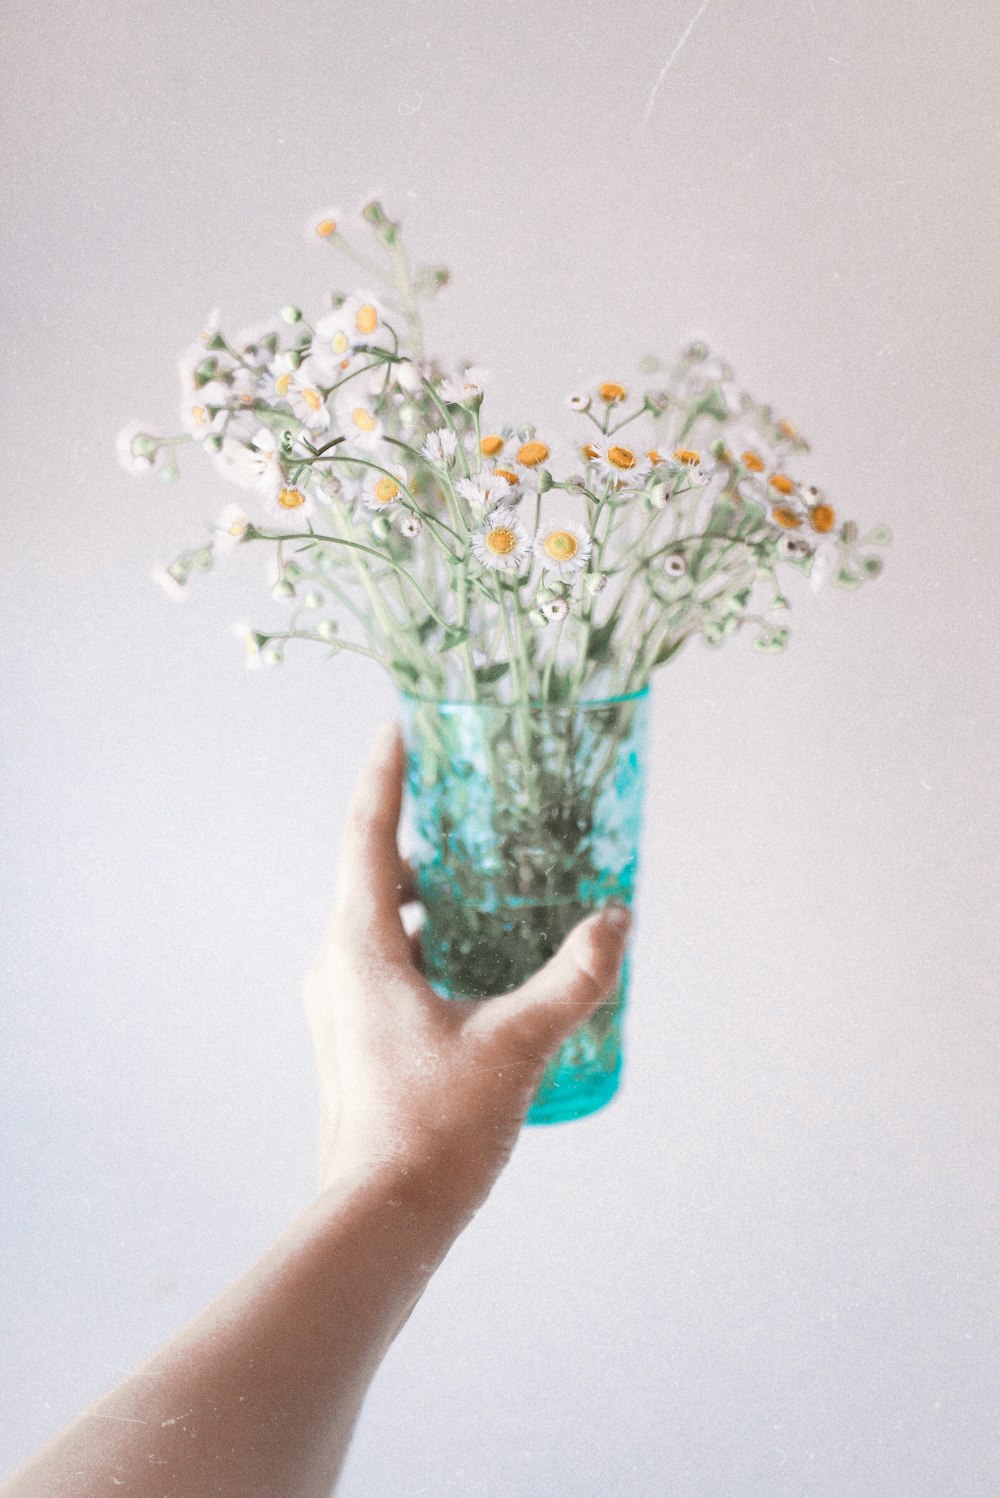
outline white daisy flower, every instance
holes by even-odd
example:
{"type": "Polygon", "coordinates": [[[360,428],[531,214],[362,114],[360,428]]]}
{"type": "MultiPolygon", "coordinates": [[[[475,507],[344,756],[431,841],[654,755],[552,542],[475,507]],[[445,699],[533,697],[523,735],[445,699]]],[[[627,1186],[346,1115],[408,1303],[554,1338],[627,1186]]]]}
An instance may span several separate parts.
{"type": "Polygon", "coordinates": [[[670,460],[680,469],[684,470],[688,486],[701,487],[710,482],[714,474],[715,466],[711,458],[702,453],[699,449],[676,447],[670,455],[670,460]]]}
{"type": "Polygon", "coordinates": [[[222,476],[242,488],[271,492],[283,482],[284,476],[274,435],[268,428],[260,427],[250,441],[238,440],[227,435],[217,453],[213,454],[213,462],[222,476]]]}
{"type": "Polygon", "coordinates": [[[398,524],[400,532],[406,537],[412,539],[420,535],[423,529],[423,522],[418,516],[404,512],[400,517],[398,524]]]}
{"type": "Polygon", "coordinates": [[[449,404],[471,405],[482,398],[489,372],[477,367],[468,367],[458,379],[446,379],[441,382],[439,389],[441,396],[449,404]]]}
{"type": "Polygon", "coordinates": [[[274,358],[281,335],[281,329],[275,322],[261,322],[246,326],[232,339],[232,346],[246,363],[260,370],[265,369],[274,358]]]}
{"type": "Polygon", "coordinates": [[[127,471],[135,475],[143,475],[152,471],[157,465],[161,448],[160,441],[149,432],[146,426],[140,423],[131,423],[119,432],[116,439],[116,454],[119,464],[127,471]]]}
{"type": "Polygon", "coordinates": [[[457,434],[449,428],[442,428],[430,432],[421,448],[421,452],[430,461],[445,467],[457,450],[457,434]]]}
{"type": "Polygon", "coordinates": [[[292,530],[305,529],[305,518],[314,514],[314,507],[311,497],[307,491],[299,486],[282,483],[272,491],[267,507],[270,515],[276,522],[292,530]]]}
{"type": "Polygon", "coordinates": [[[201,330],[199,336],[202,345],[207,347],[213,342],[220,330],[220,308],[215,308],[209,313],[201,330]]]}
{"type": "Polygon", "coordinates": [[[308,237],[313,240],[330,241],[337,233],[344,220],[344,213],[338,208],[326,208],[313,215],[308,222],[307,231],[308,237]]]}
{"type": "Polygon", "coordinates": [[[186,599],[187,593],[184,579],[177,575],[176,564],[171,569],[158,564],[150,571],[150,576],[170,599],[177,602],[182,602],[186,599]]]}
{"type": "Polygon", "coordinates": [[[815,593],[821,592],[838,561],[838,547],[833,538],[827,537],[814,548],[812,564],[809,575],[810,589],[815,593]]]}
{"type": "Polygon", "coordinates": [[[569,614],[569,604],[564,597],[555,597],[544,601],[539,606],[539,610],[547,622],[559,622],[569,614]]]}
{"type": "Polygon", "coordinates": [[[331,418],[321,391],[313,381],[308,366],[303,366],[297,370],[283,368],[278,360],[271,367],[274,378],[274,393],[276,398],[287,403],[295,416],[310,431],[322,431],[329,427],[331,418]]]}
{"type": "Polygon", "coordinates": [[[593,451],[591,459],[600,474],[620,485],[642,487],[651,469],[651,464],[648,454],[640,448],[617,436],[602,437],[598,435],[589,445],[593,451]]]}
{"type": "Polygon", "coordinates": [[[485,520],[470,533],[470,544],[473,554],[482,565],[493,570],[514,572],[519,570],[530,553],[531,541],[528,533],[513,510],[501,506],[493,510],[485,520]]]}
{"type": "Polygon", "coordinates": [[[514,433],[505,445],[503,453],[494,466],[502,472],[512,472],[519,487],[526,492],[535,492],[539,489],[540,476],[543,472],[564,471],[579,459],[576,450],[567,448],[561,440],[539,435],[529,428],[527,436],[514,433]]]}
{"type": "Polygon", "coordinates": [[[363,451],[370,451],[378,447],[383,435],[383,424],[374,407],[374,402],[349,386],[338,392],[335,401],[335,410],[338,430],[347,436],[353,448],[363,451]]]}
{"type": "Polygon", "coordinates": [[[663,561],[663,570],[669,577],[680,577],[687,573],[687,562],[683,554],[674,552],[668,555],[663,561]]]}
{"type": "Polygon", "coordinates": [[[515,496],[525,481],[524,474],[504,459],[483,461],[480,472],[477,476],[476,483],[481,486],[487,485],[498,479],[509,486],[508,502],[513,502],[515,496]]]}
{"type": "Polygon", "coordinates": [[[544,529],[537,534],[534,543],[534,549],[545,570],[560,576],[568,576],[582,569],[590,557],[593,549],[592,539],[583,528],[571,521],[557,526],[544,529]]]}
{"type": "Polygon", "coordinates": [[[255,633],[249,621],[245,619],[241,619],[233,623],[231,631],[233,635],[243,643],[246,654],[246,665],[248,669],[258,669],[261,663],[259,646],[255,637],[255,633]]]}
{"type": "Polygon", "coordinates": [[[422,391],[424,378],[427,377],[427,370],[419,363],[408,358],[392,365],[392,378],[401,389],[411,395],[422,391]]]}
{"type": "Polygon", "coordinates": [[[407,474],[405,468],[393,464],[385,473],[372,469],[367,470],[364,500],[365,505],[370,511],[379,512],[397,503],[404,497],[402,485],[407,484],[407,474]]]}
{"type": "Polygon", "coordinates": [[[509,501],[512,491],[512,487],[508,478],[495,472],[483,472],[475,478],[463,478],[456,481],[455,490],[462,495],[474,509],[487,511],[498,505],[509,501]]]}
{"type": "MultiPolygon", "coordinates": [[[[358,352],[358,345],[392,350],[393,338],[384,321],[382,305],[372,297],[351,296],[339,307],[319,320],[316,325],[309,359],[322,383],[329,385],[342,378],[353,368],[361,367],[366,358],[364,350],[358,352]]],[[[378,370],[379,378],[383,377],[383,370],[378,370]]]]}
{"type": "Polygon", "coordinates": [[[213,551],[218,556],[229,555],[242,540],[251,524],[249,518],[237,504],[230,504],[225,507],[216,520],[214,528],[213,551]]]}
{"type": "Polygon", "coordinates": [[[197,441],[202,441],[207,437],[222,430],[228,415],[228,404],[232,397],[229,387],[217,380],[212,380],[183,400],[180,409],[180,419],[185,432],[197,441]]]}
{"type": "Polygon", "coordinates": [[[587,411],[590,405],[590,396],[578,393],[573,393],[567,399],[567,404],[571,410],[578,412],[583,412],[587,411]]]}

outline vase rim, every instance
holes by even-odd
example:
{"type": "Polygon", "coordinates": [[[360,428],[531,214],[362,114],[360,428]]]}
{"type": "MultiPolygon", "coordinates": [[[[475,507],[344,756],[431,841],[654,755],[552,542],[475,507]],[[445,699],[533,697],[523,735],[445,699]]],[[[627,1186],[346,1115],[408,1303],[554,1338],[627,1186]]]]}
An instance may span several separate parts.
{"type": "MultiPolygon", "coordinates": [[[[651,683],[647,682],[644,686],[635,691],[603,697],[580,698],[562,702],[550,702],[537,699],[528,699],[527,706],[533,710],[544,709],[558,711],[572,711],[589,708],[600,708],[643,699],[650,695],[651,683]]],[[[416,703],[421,703],[449,709],[459,709],[511,708],[517,704],[506,702],[475,702],[470,699],[458,699],[423,697],[399,688],[399,696],[416,703]]]]}

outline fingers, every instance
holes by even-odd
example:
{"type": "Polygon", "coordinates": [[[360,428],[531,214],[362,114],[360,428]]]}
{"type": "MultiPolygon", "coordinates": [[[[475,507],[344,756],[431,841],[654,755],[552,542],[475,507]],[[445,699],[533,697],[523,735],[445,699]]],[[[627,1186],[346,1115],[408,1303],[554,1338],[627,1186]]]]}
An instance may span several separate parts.
{"type": "Polygon", "coordinates": [[[336,895],[326,938],[408,966],[411,951],[400,917],[400,906],[413,900],[416,894],[412,871],[398,853],[397,830],[402,802],[404,749],[397,723],[386,723],[377,735],[356,784],[343,834],[336,895]]]}
{"type": "Polygon", "coordinates": [[[629,913],[620,906],[610,905],[575,926],[550,961],[518,989],[478,1005],[466,1022],[469,1028],[509,1046],[520,1055],[537,1056],[542,1063],[552,1055],[562,1041],[594,1012],[611,995],[618,977],[631,924],[629,913]]]}

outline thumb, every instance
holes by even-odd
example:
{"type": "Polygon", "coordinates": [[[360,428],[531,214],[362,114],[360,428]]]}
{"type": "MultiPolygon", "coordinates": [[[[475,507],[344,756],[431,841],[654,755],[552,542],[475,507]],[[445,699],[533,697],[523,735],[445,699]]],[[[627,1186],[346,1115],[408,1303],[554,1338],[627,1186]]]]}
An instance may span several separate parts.
{"type": "Polygon", "coordinates": [[[631,924],[630,914],[620,905],[609,905],[589,916],[571,930],[553,957],[518,989],[478,1005],[469,1020],[470,1027],[501,1040],[521,1055],[529,1054],[544,1064],[563,1040],[577,1028],[609,997],[617,980],[631,924]]]}

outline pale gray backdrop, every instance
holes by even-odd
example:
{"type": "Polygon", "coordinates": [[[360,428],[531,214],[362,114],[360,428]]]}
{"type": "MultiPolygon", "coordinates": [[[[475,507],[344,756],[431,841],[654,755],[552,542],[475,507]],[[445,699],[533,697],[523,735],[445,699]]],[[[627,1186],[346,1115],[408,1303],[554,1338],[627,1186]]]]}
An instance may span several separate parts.
{"type": "Polygon", "coordinates": [[[588,1122],[527,1134],[490,1202],[458,1243],[382,1368],[359,1424],[343,1494],[686,1498],[994,1498],[1000,1486],[997,1421],[996,605],[998,28],[995,7],[895,0],[498,4],[45,3],[10,9],[3,36],[5,137],[3,658],[4,680],[3,1400],[0,1465],[12,1464],[149,1352],[261,1252],[312,1192],[314,1089],[297,985],[324,918],[347,795],[392,689],[358,663],[300,655],[276,673],[246,674],[229,622],[268,609],[252,557],[175,609],[146,579],[234,495],[193,460],[179,489],[133,482],[114,465],[113,436],[130,416],[174,423],[174,359],[215,304],[235,329],[294,299],[315,307],[334,275],[301,231],[311,210],[381,190],[419,256],[448,261],[455,280],[430,317],[432,346],[451,359],[470,354],[493,370],[490,412],[563,421],[565,394],[586,378],[632,378],[637,357],[703,333],[814,442],[810,471],[844,513],[895,528],[885,578],[859,595],[795,593],[790,650],[764,658],[740,637],[719,655],[692,644],[658,680],[627,1084],[618,1102],[588,1122]]]}

